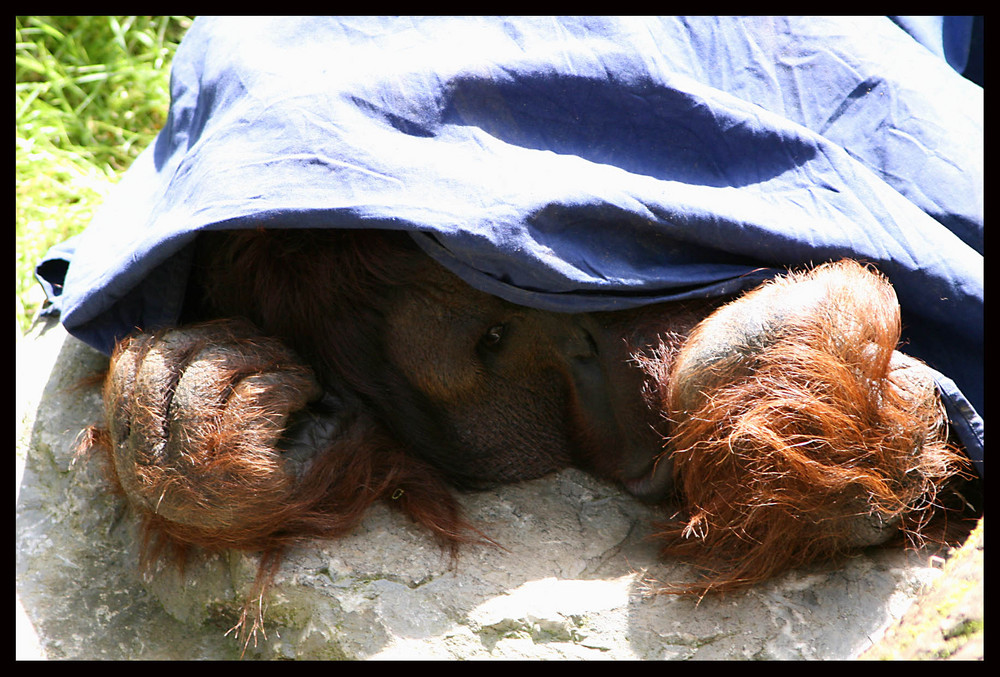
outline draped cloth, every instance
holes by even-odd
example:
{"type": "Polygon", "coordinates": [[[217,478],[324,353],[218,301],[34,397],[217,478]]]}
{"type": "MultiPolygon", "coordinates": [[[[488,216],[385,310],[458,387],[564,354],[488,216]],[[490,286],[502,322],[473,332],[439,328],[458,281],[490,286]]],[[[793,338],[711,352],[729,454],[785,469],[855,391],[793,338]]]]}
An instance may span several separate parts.
{"type": "Polygon", "coordinates": [[[952,424],[982,471],[983,435],[983,89],[960,74],[968,57],[969,21],[839,17],[551,18],[197,18],[174,56],[169,119],[153,144],[138,158],[84,233],[50,250],[36,271],[67,331],[104,352],[136,326],[148,330],[178,322],[196,235],[207,228],[367,228],[407,230],[423,250],[472,286],[519,304],[562,312],[619,309],[669,300],[736,293],[786,268],[849,257],[873,263],[894,283],[902,310],[905,351],[927,362],[935,371],[952,424]]]}

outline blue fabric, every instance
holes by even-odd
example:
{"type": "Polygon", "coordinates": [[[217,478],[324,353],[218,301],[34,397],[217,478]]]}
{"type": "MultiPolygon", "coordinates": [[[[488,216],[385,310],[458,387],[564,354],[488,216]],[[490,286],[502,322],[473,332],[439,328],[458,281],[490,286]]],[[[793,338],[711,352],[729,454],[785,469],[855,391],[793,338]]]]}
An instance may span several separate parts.
{"type": "Polygon", "coordinates": [[[178,321],[190,260],[190,244],[199,229],[269,227],[407,229],[425,251],[477,288],[525,305],[561,311],[615,309],[685,297],[731,293],[788,266],[848,257],[871,261],[891,278],[902,304],[906,350],[938,369],[954,424],[981,469],[983,429],[983,90],[950,67],[952,37],[936,53],[889,18],[347,18],[198,18],[184,39],[172,64],[172,111],[158,139],[135,163],[87,231],[39,265],[39,273],[68,331],[104,351],[135,326],[150,328],[178,321]]]}
{"type": "Polygon", "coordinates": [[[969,64],[970,51],[975,17],[969,16],[892,16],[892,20],[918,42],[948,63],[952,68],[961,73],[965,72],[969,64]]]}

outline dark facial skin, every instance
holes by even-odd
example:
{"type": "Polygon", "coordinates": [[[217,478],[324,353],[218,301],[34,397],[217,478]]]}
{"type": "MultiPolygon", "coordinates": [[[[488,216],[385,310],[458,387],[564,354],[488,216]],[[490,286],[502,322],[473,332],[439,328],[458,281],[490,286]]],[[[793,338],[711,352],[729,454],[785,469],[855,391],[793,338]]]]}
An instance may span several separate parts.
{"type": "Polygon", "coordinates": [[[652,501],[662,498],[670,488],[668,463],[655,464],[663,452],[666,423],[649,395],[650,385],[633,354],[661,344],[674,348],[697,320],[698,314],[678,312],[676,308],[655,307],[639,311],[597,314],[561,314],[520,307],[474,289],[430,261],[421,285],[398,290],[387,306],[386,361],[402,375],[409,388],[397,389],[382,414],[399,435],[409,438],[419,453],[446,470],[454,483],[468,487],[537,477],[571,464],[619,481],[639,497],[652,501]]]}

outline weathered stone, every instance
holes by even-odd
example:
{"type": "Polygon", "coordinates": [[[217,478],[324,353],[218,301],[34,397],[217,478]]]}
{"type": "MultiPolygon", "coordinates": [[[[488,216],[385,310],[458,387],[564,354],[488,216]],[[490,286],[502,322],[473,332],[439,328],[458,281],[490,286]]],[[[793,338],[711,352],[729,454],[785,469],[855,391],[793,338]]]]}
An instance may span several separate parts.
{"type": "Polygon", "coordinates": [[[863,654],[863,659],[931,659],[982,660],[984,656],[984,517],[963,546],[951,555],[943,567],[943,572],[908,610],[901,619],[888,630],[881,641],[863,654]]]}
{"type": "MultiPolygon", "coordinates": [[[[568,470],[543,479],[461,497],[468,517],[501,546],[466,546],[454,563],[430,536],[384,505],[372,510],[356,532],[341,540],[312,542],[292,551],[278,574],[265,611],[266,636],[249,645],[246,657],[336,659],[460,658],[705,659],[746,658],[851,658],[871,647],[887,626],[905,613],[919,592],[944,575],[927,552],[874,550],[838,566],[803,569],[743,592],[705,599],[647,594],[649,581],[690,581],[692,574],[682,563],[657,561],[655,546],[646,540],[655,511],[580,471],[568,470]]],[[[72,463],[77,432],[101,414],[97,385],[73,389],[80,379],[103,368],[106,359],[65,334],[60,325],[41,323],[18,346],[19,473],[16,518],[16,583],[20,608],[18,656],[58,658],[236,658],[241,644],[223,634],[234,624],[257,567],[257,557],[233,553],[193,559],[183,577],[162,567],[145,581],[137,573],[137,524],[118,498],[107,494],[98,463],[72,463]]]]}

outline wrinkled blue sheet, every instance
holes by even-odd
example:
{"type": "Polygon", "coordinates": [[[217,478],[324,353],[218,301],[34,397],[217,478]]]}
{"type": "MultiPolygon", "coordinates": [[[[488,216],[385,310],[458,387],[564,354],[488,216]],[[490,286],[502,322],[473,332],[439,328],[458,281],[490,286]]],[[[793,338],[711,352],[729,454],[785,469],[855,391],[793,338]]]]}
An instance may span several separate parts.
{"type": "Polygon", "coordinates": [[[68,331],[104,352],[134,327],[152,328],[178,321],[190,261],[190,243],[200,229],[271,227],[408,229],[426,252],[476,287],[520,304],[562,311],[614,309],[691,296],[732,293],[789,266],[853,256],[874,263],[894,282],[903,312],[905,349],[937,369],[953,424],[982,470],[983,430],[983,89],[960,76],[967,22],[877,18],[347,18],[197,19],[173,61],[170,117],[154,144],[136,162],[85,233],[51,251],[37,272],[68,331]]]}

